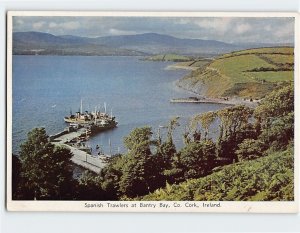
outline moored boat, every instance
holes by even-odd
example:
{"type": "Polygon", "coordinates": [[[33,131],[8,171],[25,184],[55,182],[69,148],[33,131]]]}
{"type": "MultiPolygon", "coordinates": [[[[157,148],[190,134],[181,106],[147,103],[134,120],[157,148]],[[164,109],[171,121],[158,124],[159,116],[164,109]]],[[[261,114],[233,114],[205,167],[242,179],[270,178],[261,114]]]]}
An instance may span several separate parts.
{"type": "Polygon", "coordinates": [[[94,112],[82,111],[82,100],[81,103],[80,111],[75,113],[75,115],[74,116],[71,112],[69,116],[64,117],[65,122],[70,124],[70,126],[73,125],[77,125],[77,127],[84,127],[88,129],[91,134],[101,131],[114,128],[116,127],[118,123],[112,113],[112,111],[110,115],[106,113],[106,104],[104,104],[105,112],[99,112],[101,111],[97,111],[96,107],[94,112]]]}

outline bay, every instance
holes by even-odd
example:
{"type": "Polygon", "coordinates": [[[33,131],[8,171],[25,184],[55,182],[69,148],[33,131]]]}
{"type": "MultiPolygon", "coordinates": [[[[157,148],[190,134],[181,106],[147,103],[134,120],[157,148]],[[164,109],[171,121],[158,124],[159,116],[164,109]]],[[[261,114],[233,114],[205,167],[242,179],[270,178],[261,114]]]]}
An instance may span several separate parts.
{"type": "MultiPolygon", "coordinates": [[[[109,141],[110,139],[112,154],[126,151],[123,145],[123,138],[131,132],[135,127],[151,126],[155,133],[159,125],[164,127],[172,117],[179,116],[180,126],[174,131],[174,139],[177,148],[182,147],[182,134],[189,119],[193,116],[200,113],[219,109],[225,106],[220,104],[196,104],[170,103],[170,99],[174,98],[194,96],[190,93],[175,86],[175,82],[189,72],[185,70],[171,70],[165,69],[171,62],[158,62],[142,61],[140,57],[125,57],[111,56],[107,57],[87,56],[19,56],[13,55],[13,64],[13,153],[18,154],[20,144],[26,140],[27,134],[30,130],[36,127],[45,127],[49,135],[62,131],[67,126],[62,117],[69,115],[70,111],[77,112],[82,98],[84,110],[92,111],[96,107],[104,111],[103,104],[106,102],[108,112],[112,111],[119,123],[117,128],[97,134],[89,140],[88,144],[93,148],[97,145],[101,145],[105,153],[110,153],[109,141]]],[[[163,134],[167,133],[162,130],[163,134]]]]}

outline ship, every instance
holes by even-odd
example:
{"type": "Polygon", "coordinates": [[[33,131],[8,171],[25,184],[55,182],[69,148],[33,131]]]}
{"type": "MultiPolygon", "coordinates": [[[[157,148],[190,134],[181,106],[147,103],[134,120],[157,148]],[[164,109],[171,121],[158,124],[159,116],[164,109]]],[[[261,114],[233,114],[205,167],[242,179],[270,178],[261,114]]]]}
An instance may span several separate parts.
{"type": "Polygon", "coordinates": [[[92,134],[117,127],[118,122],[116,120],[115,116],[112,115],[112,110],[110,116],[106,111],[106,105],[104,102],[104,107],[105,111],[103,112],[97,111],[96,107],[94,112],[83,111],[82,103],[82,99],[81,102],[80,111],[79,111],[74,114],[71,112],[69,116],[64,117],[64,121],[69,124],[70,127],[79,128],[85,127],[92,134]]]}

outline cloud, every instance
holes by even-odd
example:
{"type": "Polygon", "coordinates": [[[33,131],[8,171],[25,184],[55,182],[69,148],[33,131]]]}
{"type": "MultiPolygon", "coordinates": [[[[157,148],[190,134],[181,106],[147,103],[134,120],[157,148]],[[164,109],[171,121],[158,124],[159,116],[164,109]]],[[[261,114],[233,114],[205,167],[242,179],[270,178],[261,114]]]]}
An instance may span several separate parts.
{"type": "Polygon", "coordinates": [[[235,29],[235,32],[238,34],[242,34],[246,32],[251,30],[252,28],[252,26],[248,23],[244,23],[242,24],[238,24],[235,29]]]}
{"type": "Polygon", "coordinates": [[[39,30],[39,29],[43,28],[43,26],[47,23],[43,21],[38,21],[40,22],[33,23],[32,26],[35,30],[39,30]]]}
{"type": "Polygon", "coordinates": [[[69,35],[93,37],[115,35],[138,34],[147,32],[151,32],[165,34],[181,38],[188,38],[216,40],[233,43],[255,42],[270,43],[274,42],[281,43],[293,43],[294,39],[294,17],[84,17],[68,16],[64,17],[38,16],[29,17],[17,16],[13,18],[13,31],[34,31],[47,32],[56,35],[69,35]]]}
{"type": "Polygon", "coordinates": [[[64,22],[60,23],[50,22],[48,25],[49,28],[55,28],[69,30],[74,30],[79,28],[80,27],[80,23],[77,21],[70,21],[68,22],[64,22]]]}
{"type": "Polygon", "coordinates": [[[286,25],[282,28],[280,29],[282,30],[276,30],[274,33],[274,35],[280,38],[283,37],[287,37],[291,35],[293,35],[294,28],[292,28],[294,27],[290,25],[286,25]]]}
{"type": "Polygon", "coordinates": [[[211,29],[212,29],[216,31],[221,31],[223,32],[227,30],[231,26],[232,18],[213,18],[211,19],[207,19],[197,20],[195,23],[202,28],[211,29]]]}
{"type": "Polygon", "coordinates": [[[264,28],[264,30],[269,31],[273,30],[272,29],[272,26],[270,25],[266,25],[264,28]]]}
{"type": "Polygon", "coordinates": [[[24,23],[24,21],[20,19],[19,19],[15,22],[19,25],[23,25],[24,23]]]}
{"type": "Polygon", "coordinates": [[[109,34],[114,35],[126,35],[133,34],[137,34],[137,32],[135,31],[121,30],[113,28],[112,28],[110,29],[109,30],[109,34]]]}
{"type": "Polygon", "coordinates": [[[51,22],[50,22],[48,26],[50,27],[48,28],[56,28],[57,27],[57,23],[51,22]]]}

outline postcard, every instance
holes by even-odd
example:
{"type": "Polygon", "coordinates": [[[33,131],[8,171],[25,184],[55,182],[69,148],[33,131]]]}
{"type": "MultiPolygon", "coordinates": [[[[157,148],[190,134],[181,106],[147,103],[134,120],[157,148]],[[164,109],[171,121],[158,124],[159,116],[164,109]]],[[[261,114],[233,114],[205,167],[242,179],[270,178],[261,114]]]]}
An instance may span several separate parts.
{"type": "Polygon", "coordinates": [[[299,143],[299,133],[296,129],[299,95],[295,95],[299,89],[299,13],[189,12],[92,12],[60,11],[8,11],[7,19],[7,210],[12,211],[74,211],[97,212],[191,212],[234,213],[297,213],[299,201],[299,143]]]}

